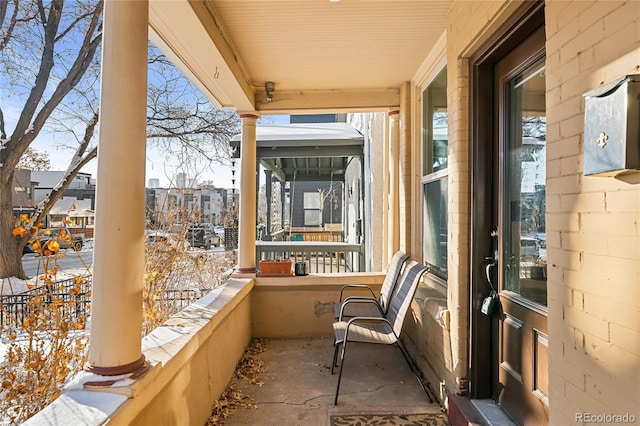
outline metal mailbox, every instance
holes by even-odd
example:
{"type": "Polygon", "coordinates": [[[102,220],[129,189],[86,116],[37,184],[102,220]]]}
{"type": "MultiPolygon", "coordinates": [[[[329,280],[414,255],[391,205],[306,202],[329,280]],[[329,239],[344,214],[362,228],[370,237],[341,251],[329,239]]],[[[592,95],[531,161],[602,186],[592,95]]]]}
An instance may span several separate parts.
{"type": "Polygon", "coordinates": [[[629,75],[583,94],[585,101],[584,158],[584,175],[613,176],[623,172],[640,170],[640,74],[636,75],[629,75]]]}

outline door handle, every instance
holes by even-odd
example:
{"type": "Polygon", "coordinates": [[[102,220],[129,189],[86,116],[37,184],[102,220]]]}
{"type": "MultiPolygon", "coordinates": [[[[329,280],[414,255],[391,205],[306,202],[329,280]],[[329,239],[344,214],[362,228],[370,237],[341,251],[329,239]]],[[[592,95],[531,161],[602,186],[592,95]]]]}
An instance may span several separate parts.
{"type": "Polygon", "coordinates": [[[485,267],[485,272],[487,281],[492,288],[493,288],[493,284],[491,278],[491,268],[497,265],[497,261],[494,257],[490,256],[486,256],[488,257],[485,257],[485,261],[487,261],[487,263],[485,267]]]}
{"type": "Polygon", "coordinates": [[[488,256],[483,259],[487,262],[487,263],[485,267],[484,268],[484,273],[487,278],[487,281],[492,290],[495,290],[495,287],[493,286],[493,282],[491,279],[491,268],[492,268],[498,264],[498,260],[493,256],[488,256]]]}

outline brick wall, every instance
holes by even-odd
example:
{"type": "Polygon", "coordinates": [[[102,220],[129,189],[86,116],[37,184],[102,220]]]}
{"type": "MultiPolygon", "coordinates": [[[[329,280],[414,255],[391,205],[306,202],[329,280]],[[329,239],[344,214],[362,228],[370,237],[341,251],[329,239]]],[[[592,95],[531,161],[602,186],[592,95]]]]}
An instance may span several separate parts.
{"type": "Polygon", "coordinates": [[[548,147],[547,152],[547,242],[550,265],[549,282],[550,420],[552,424],[576,424],[576,413],[590,413],[595,415],[631,413],[640,420],[640,294],[640,230],[640,190],[638,185],[607,177],[583,176],[584,92],[627,74],[640,73],[640,1],[585,2],[551,1],[546,2],[548,147]]]}
{"type": "MultiPolygon", "coordinates": [[[[549,265],[549,288],[550,424],[576,424],[576,413],[607,414],[631,414],[640,419],[640,317],[640,177],[631,182],[610,178],[583,176],[584,92],[624,75],[640,73],[640,1],[564,1],[548,0],[546,4],[547,62],[547,238],[549,265]]],[[[451,315],[451,331],[429,329],[434,341],[439,337],[450,339],[451,353],[435,355],[444,359],[430,360],[451,391],[450,372],[458,379],[466,373],[468,328],[468,242],[469,210],[468,198],[469,162],[469,57],[518,6],[519,2],[488,1],[480,2],[458,1],[453,4],[448,21],[447,48],[449,122],[449,274],[447,302],[451,315]]]]}
{"type": "MultiPolygon", "coordinates": [[[[444,358],[435,363],[435,369],[444,367],[450,374],[439,376],[445,379],[449,392],[455,392],[460,384],[460,379],[467,379],[469,328],[469,270],[468,265],[470,213],[469,202],[469,100],[470,88],[469,73],[470,65],[467,57],[472,48],[482,42],[486,34],[487,24],[490,20],[495,28],[506,18],[510,9],[501,1],[483,1],[479,2],[462,1],[453,3],[448,19],[447,48],[447,84],[449,120],[449,158],[448,169],[449,173],[448,234],[448,274],[447,305],[450,312],[450,330],[441,329],[440,345],[445,340],[451,346],[443,354],[444,358]],[[455,382],[450,381],[450,377],[455,377],[455,382]]],[[[433,343],[437,343],[438,336],[434,336],[433,343]]]]}

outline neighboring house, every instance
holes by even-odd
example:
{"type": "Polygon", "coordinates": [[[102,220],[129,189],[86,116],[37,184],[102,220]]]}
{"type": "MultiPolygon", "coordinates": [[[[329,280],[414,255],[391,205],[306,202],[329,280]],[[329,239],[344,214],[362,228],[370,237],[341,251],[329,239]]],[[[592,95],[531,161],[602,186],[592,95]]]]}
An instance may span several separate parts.
{"type": "Polygon", "coordinates": [[[338,225],[342,224],[343,216],[343,182],[329,182],[325,181],[309,182],[304,182],[292,182],[289,194],[290,216],[290,224],[292,228],[318,228],[322,229],[329,225],[338,225]]]}
{"type": "Polygon", "coordinates": [[[340,122],[347,122],[347,114],[314,114],[300,115],[292,114],[289,119],[291,124],[298,123],[317,123],[340,122]]]}
{"type": "MultiPolygon", "coordinates": [[[[46,226],[61,226],[64,220],[69,220],[73,211],[75,218],[71,222],[81,227],[87,226],[91,227],[94,223],[95,201],[95,189],[96,183],[89,173],[79,172],[65,190],[62,196],[49,211],[46,226]]],[[[45,199],[51,192],[65,175],[66,171],[32,171],[31,176],[34,187],[34,203],[36,205],[45,199]]]]}
{"type": "MultiPolygon", "coordinates": [[[[324,228],[328,225],[342,225],[344,212],[343,207],[345,200],[343,196],[345,183],[340,180],[334,181],[308,181],[300,182],[295,180],[290,182],[289,191],[290,227],[295,228],[307,228],[311,227],[324,228]]],[[[290,115],[290,123],[294,124],[315,123],[334,123],[347,121],[347,114],[311,114],[307,115],[290,115]]]]}

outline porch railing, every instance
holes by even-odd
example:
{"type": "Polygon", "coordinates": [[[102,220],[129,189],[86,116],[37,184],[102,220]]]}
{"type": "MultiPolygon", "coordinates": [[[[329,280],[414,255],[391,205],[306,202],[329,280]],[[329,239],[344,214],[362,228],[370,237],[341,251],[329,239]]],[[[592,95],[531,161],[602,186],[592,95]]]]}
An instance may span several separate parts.
{"type": "Polygon", "coordinates": [[[360,272],[364,270],[364,263],[362,257],[363,252],[360,244],[337,242],[313,241],[256,241],[256,266],[260,260],[292,260],[293,262],[304,261],[308,263],[310,273],[360,272]]]}

